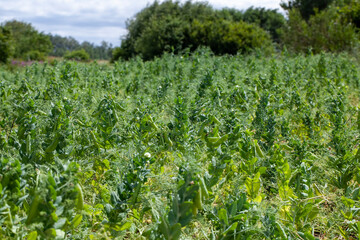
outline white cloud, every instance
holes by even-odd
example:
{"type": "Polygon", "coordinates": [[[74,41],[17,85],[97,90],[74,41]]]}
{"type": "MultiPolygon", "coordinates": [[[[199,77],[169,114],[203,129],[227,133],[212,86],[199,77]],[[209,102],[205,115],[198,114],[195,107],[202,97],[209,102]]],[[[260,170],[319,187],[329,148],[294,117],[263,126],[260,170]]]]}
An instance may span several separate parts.
{"type": "MultiPolygon", "coordinates": [[[[80,14],[86,16],[101,16],[105,13],[111,12],[118,15],[122,16],[126,15],[128,16],[134,14],[141,9],[147,5],[147,0],[128,1],[122,0],[107,0],[105,1],[93,0],[27,0],[2,0],[1,12],[11,11],[15,11],[21,14],[31,14],[37,16],[50,16],[54,14],[56,15],[69,16],[78,15],[80,14]]],[[[113,17],[111,16],[102,16],[105,17],[113,17]]]]}
{"type": "MultiPolygon", "coordinates": [[[[103,40],[113,43],[115,45],[119,45],[120,36],[126,33],[125,24],[126,19],[130,18],[153,1],[149,0],[138,0],[134,1],[118,0],[0,0],[1,4],[0,13],[0,22],[15,19],[22,21],[29,22],[40,31],[49,32],[66,36],[72,36],[81,41],[87,40],[98,44],[103,40]]],[[[209,0],[208,3],[216,8],[221,8],[225,7],[243,10],[251,6],[269,8],[274,9],[279,7],[281,0],[240,0],[236,1],[232,0],[209,0]]],[[[180,1],[185,3],[185,0],[180,1]]]]}
{"type": "Polygon", "coordinates": [[[240,9],[241,10],[246,9],[252,6],[257,7],[263,7],[273,9],[281,8],[280,7],[279,5],[281,1],[273,0],[262,1],[260,0],[240,0],[236,1],[230,0],[210,0],[209,3],[213,6],[217,8],[221,8],[224,7],[240,9]]]}

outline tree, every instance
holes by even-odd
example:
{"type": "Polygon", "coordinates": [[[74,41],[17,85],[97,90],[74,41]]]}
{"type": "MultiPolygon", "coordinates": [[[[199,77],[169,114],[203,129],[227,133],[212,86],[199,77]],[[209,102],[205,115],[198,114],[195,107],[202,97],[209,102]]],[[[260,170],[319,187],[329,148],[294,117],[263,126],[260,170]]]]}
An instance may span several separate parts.
{"type": "Polygon", "coordinates": [[[259,26],[265,30],[268,31],[274,41],[279,42],[280,40],[280,32],[279,34],[280,29],[284,27],[286,22],[284,16],[275,9],[256,8],[250,7],[243,14],[242,19],[244,22],[257,24],[259,26]]]}
{"type": "Polygon", "coordinates": [[[279,13],[277,9],[271,9],[259,8],[249,7],[246,11],[242,11],[231,8],[227,8],[220,10],[216,13],[219,18],[224,19],[231,21],[238,22],[243,21],[249,23],[255,24],[267,31],[275,42],[280,42],[280,37],[279,33],[281,28],[283,28],[286,22],[285,17],[280,13],[279,13]]]}
{"type": "Polygon", "coordinates": [[[50,53],[51,56],[63,57],[68,51],[73,51],[81,48],[80,45],[80,44],[77,40],[72,37],[63,37],[59,35],[53,35],[49,34],[49,36],[53,46],[53,50],[50,53]]]}
{"type": "Polygon", "coordinates": [[[124,59],[128,59],[136,55],[139,55],[148,60],[167,52],[172,52],[177,53],[187,48],[194,50],[202,45],[211,47],[216,54],[235,54],[238,52],[247,52],[252,48],[256,48],[260,46],[259,41],[272,47],[272,45],[269,35],[262,29],[252,24],[246,23],[240,20],[235,21],[231,14],[224,11],[215,10],[206,3],[192,3],[190,0],[182,4],[178,1],[167,0],[161,3],[156,1],[136,14],[135,17],[127,21],[127,25],[128,33],[122,41],[120,49],[115,49],[112,61],[116,57],[120,57],[124,59]],[[219,46],[224,48],[222,51],[219,46]]]}
{"type": "Polygon", "coordinates": [[[355,25],[359,30],[360,26],[360,1],[358,0],[350,0],[350,1],[343,5],[340,5],[340,9],[341,13],[345,15],[346,21],[351,23],[355,25]]]}
{"type": "Polygon", "coordinates": [[[265,51],[272,51],[272,43],[269,34],[259,27],[253,24],[246,23],[242,21],[234,22],[222,19],[215,20],[217,21],[198,22],[194,23],[192,37],[198,46],[209,46],[214,53],[219,55],[224,54],[228,54],[247,53],[254,49],[268,48],[265,51]]]}
{"type": "Polygon", "coordinates": [[[7,63],[10,58],[13,54],[13,48],[12,43],[11,32],[7,29],[3,27],[0,26],[0,62],[3,63],[7,63]]]}
{"type": "Polygon", "coordinates": [[[28,52],[37,51],[45,55],[47,55],[52,49],[52,45],[49,36],[48,36],[41,32],[38,32],[31,24],[19,21],[14,20],[5,22],[4,27],[10,30],[13,40],[15,52],[14,50],[14,58],[25,58],[28,52]]]}
{"type": "Polygon", "coordinates": [[[94,44],[87,41],[84,41],[84,42],[80,44],[77,40],[70,36],[71,37],[64,37],[57,35],[53,35],[49,34],[50,39],[54,47],[52,52],[50,54],[51,56],[64,57],[67,52],[71,52],[77,50],[84,49],[89,55],[91,59],[110,59],[112,54],[112,44],[110,44],[104,41],[102,41],[100,45],[94,45],[94,44]]]}
{"type": "MultiPolygon", "coordinates": [[[[126,54],[123,58],[127,59],[137,54],[142,54],[146,58],[150,58],[150,52],[156,55],[152,55],[152,57],[160,54],[159,46],[157,43],[154,47],[154,49],[147,49],[139,44],[144,42],[147,46],[151,46],[148,44],[146,44],[146,39],[149,39],[149,35],[153,33],[149,32],[156,29],[151,24],[155,24],[160,28],[160,24],[157,24],[156,21],[160,21],[164,23],[163,19],[167,19],[171,21],[171,17],[178,18],[181,14],[180,3],[178,2],[166,1],[160,4],[157,0],[154,3],[148,6],[138,13],[136,14],[134,18],[128,20],[126,24],[127,30],[128,28],[128,33],[120,47],[124,49],[123,53],[126,54]]],[[[162,44],[169,45],[164,41],[166,37],[164,36],[162,44]]],[[[161,26],[164,30],[167,26],[161,26]]]]}
{"type": "Polygon", "coordinates": [[[309,20],[310,16],[315,14],[317,10],[318,11],[321,11],[327,8],[334,0],[290,0],[287,2],[282,2],[280,5],[283,9],[289,12],[290,10],[294,9],[298,9],[303,19],[308,20],[309,20]]]}
{"type": "Polygon", "coordinates": [[[297,52],[306,52],[310,50],[315,53],[323,51],[338,52],[352,49],[358,41],[357,31],[354,25],[350,24],[344,19],[344,15],[341,14],[341,10],[337,6],[333,6],[312,16],[306,21],[302,18],[298,9],[294,9],[289,12],[288,26],[284,29],[283,40],[284,44],[289,48],[297,52]]]}
{"type": "Polygon", "coordinates": [[[90,60],[90,56],[89,55],[84,49],[79,49],[81,50],[76,50],[71,52],[67,52],[64,57],[65,59],[79,61],[88,61],[90,60]]]}
{"type": "Polygon", "coordinates": [[[166,16],[167,17],[155,18],[155,17],[151,19],[151,23],[143,32],[141,36],[135,43],[135,51],[141,54],[144,59],[147,60],[160,55],[164,52],[177,51],[182,49],[183,47],[184,32],[182,20],[178,17],[166,16]]]}

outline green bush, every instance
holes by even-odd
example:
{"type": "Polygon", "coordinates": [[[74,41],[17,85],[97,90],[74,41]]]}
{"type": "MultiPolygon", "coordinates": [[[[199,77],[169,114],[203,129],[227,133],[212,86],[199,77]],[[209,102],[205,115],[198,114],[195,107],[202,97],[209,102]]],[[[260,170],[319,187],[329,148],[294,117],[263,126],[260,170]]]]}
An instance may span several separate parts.
{"type": "Polygon", "coordinates": [[[193,30],[192,35],[193,40],[198,45],[210,46],[211,50],[217,55],[226,54],[249,53],[252,49],[262,48],[266,48],[268,51],[273,49],[273,45],[270,38],[269,34],[259,27],[255,25],[246,23],[241,21],[239,22],[233,22],[225,20],[220,20],[218,21],[209,21],[204,23],[194,22],[192,29],[193,30]]]}
{"type": "Polygon", "coordinates": [[[110,62],[113,63],[119,59],[122,58],[123,54],[124,56],[123,49],[119,47],[115,47],[117,48],[114,48],[112,52],[112,56],[110,62]]]}
{"type": "Polygon", "coordinates": [[[32,61],[41,61],[45,60],[45,58],[44,53],[41,52],[37,50],[32,50],[34,51],[29,51],[25,56],[27,60],[32,61]]]}
{"type": "Polygon", "coordinates": [[[358,40],[356,29],[352,24],[348,23],[340,13],[339,8],[331,7],[310,17],[308,22],[302,19],[300,12],[296,9],[290,10],[289,15],[288,25],[284,30],[282,39],[287,48],[299,52],[307,52],[310,48],[315,54],[323,51],[338,52],[352,49],[356,44],[358,40]]]}
{"type": "Polygon", "coordinates": [[[88,61],[90,60],[90,56],[89,55],[84,49],[79,49],[81,50],[76,50],[71,52],[67,52],[64,57],[64,58],[68,60],[83,61],[88,61]]]}

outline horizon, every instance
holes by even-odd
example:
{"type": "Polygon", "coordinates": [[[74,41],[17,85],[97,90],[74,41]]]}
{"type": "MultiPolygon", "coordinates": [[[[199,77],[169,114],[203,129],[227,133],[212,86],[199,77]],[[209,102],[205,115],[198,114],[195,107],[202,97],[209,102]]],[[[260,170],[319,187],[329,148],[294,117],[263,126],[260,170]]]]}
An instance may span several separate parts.
{"type": "MultiPolygon", "coordinates": [[[[104,41],[112,45],[113,47],[120,46],[121,41],[121,37],[127,33],[125,22],[148,5],[155,1],[141,0],[134,3],[122,0],[113,0],[102,2],[95,0],[86,1],[84,0],[55,0],[51,1],[41,0],[34,0],[30,1],[22,0],[4,0],[8,4],[4,4],[0,10],[0,22],[3,23],[7,21],[15,20],[30,23],[36,30],[45,34],[58,35],[62,37],[72,37],[80,43],[86,41],[98,46],[104,41]]],[[[205,1],[215,9],[228,8],[233,8],[243,11],[251,7],[263,7],[269,9],[277,9],[281,12],[280,4],[281,0],[277,0],[259,1],[261,0],[249,1],[213,0],[205,1]]],[[[196,2],[205,2],[203,1],[193,1],[196,2]]],[[[182,0],[181,3],[186,2],[182,0]]]]}

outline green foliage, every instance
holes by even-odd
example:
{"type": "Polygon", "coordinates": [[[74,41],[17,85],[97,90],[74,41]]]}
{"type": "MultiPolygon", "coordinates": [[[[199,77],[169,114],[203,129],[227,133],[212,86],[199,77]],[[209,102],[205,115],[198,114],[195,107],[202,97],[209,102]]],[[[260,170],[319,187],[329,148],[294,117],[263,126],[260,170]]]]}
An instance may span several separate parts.
{"type": "Polygon", "coordinates": [[[57,62],[52,65],[45,63],[36,63],[13,72],[1,68],[0,94],[0,239],[214,239],[351,239],[359,236],[360,164],[359,140],[360,114],[358,103],[360,70],[359,62],[346,54],[297,55],[290,56],[286,52],[270,58],[256,54],[215,57],[209,49],[201,48],[193,53],[186,52],[183,56],[168,54],[150,61],[135,58],[108,66],[95,63],[57,62]]]}
{"type": "Polygon", "coordinates": [[[360,2],[356,0],[352,0],[348,2],[350,3],[344,4],[339,4],[340,6],[340,13],[343,14],[346,21],[352,23],[357,27],[355,28],[360,28],[360,2]]]}
{"type": "Polygon", "coordinates": [[[279,33],[280,29],[284,27],[286,22],[284,16],[276,10],[277,9],[273,10],[262,8],[255,8],[251,7],[244,11],[241,18],[244,22],[256,24],[257,25],[263,29],[267,31],[268,31],[272,38],[275,42],[280,42],[280,35],[279,33]]]}
{"type": "Polygon", "coordinates": [[[334,0],[290,0],[287,2],[282,2],[280,5],[283,9],[290,12],[292,10],[297,9],[301,15],[302,18],[306,20],[306,21],[310,19],[310,17],[316,13],[316,12],[321,11],[327,8],[333,1],[334,0]]]}
{"type": "Polygon", "coordinates": [[[38,61],[45,60],[45,58],[44,53],[40,52],[37,50],[34,50],[27,52],[25,58],[30,61],[38,61]]]}
{"type": "Polygon", "coordinates": [[[62,37],[58,35],[49,35],[51,41],[53,46],[53,51],[49,54],[53,56],[63,57],[66,53],[68,51],[73,51],[79,49],[81,49],[80,43],[75,39],[72,37],[62,37]]]}
{"type": "Polygon", "coordinates": [[[72,51],[84,49],[89,55],[91,59],[106,59],[106,60],[111,58],[113,49],[112,44],[102,41],[100,45],[95,45],[87,41],[80,43],[72,37],[61,37],[63,36],[49,34],[49,36],[53,46],[53,50],[48,55],[59,57],[63,57],[68,51],[72,52],[72,51]]]}
{"type": "Polygon", "coordinates": [[[84,49],[79,49],[81,50],[76,50],[71,52],[67,52],[64,56],[64,58],[69,60],[84,61],[88,61],[90,60],[90,56],[89,55],[84,49]]]}
{"type": "Polygon", "coordinates": [[[3,63],[7,63],[10,58],[11,57],[12,57],[14,49],[13,50],[13,45],[12,41],[11,32],[7,29],[4,27],[0,26],[0,62],[3,63]]]}
{"type": "Polygon", "coordinates": [[[14,58],[27,58],[27,54],[32,52],[37,51],[41,54],[47,55],[51,51],[52,47],[51,41],[48,36],[43,33],[38,32],[31,24],[19,21],[14,20],[8,21],[3,24],[3,26],[10,30],[12,35],[14,47],[14,58]]]}
{"type": "Polygon", "coordinates": [[[297,52],[305,52],[310,51],[317,53],[324,51],[338,52],[343,51],[350,50],[355,47],[358,41],[358,37],[357,32],[353,25],[345,21],[338,8],[332,7],[310,17],[311,18],[307,22],[301,18],[299,11],[295,9],[289,12],[289,17],[288,24],[283,33],[283,42],[288,48],[296,51],[297,52]]]}
{"type": "Polygon", "coordinates": [[[117,60],[122,58],[122,57],[126,55],[124,52],[124,48],[119,47],[115,47],[112,52],[112,56],[110,60],[111,63],[113,63],[117,60]]]}
{"type": "Polygon", "coordinates": [[[259,27],[243,22],[230,22],[226,20],[221,20],[217,21],[210,21],[204,22],[194,21],[191,32],[191,36],[196,46],[209,46],[214,53],[219,55],[224,54],[228,54],[247,53],[257,48],[262,48],[271,51],[272,43],[268,34],[259,27]]]}
{"type": "Polygon", "coordinates": [[[79,50],[83,49],[88,53],[90,58],[93,59],[108,59],[111,57],[112,45],[104,41],[102,41],[100,45],[94,45],[94,44],[87,41],[85,41],[80,44],[80,46],[75,50],[79,50]]]}
{"type": "Polygon", "coordinates": [[[148,60],[156,56],[160,56],[164,52],[177,51],[182,48],[182,45],[184,37],[183,21],[179,18],[169,15],[160,18],[156,17],[152,17],[148,24],[149,24],[142,32],[141,36],[135,43],[135,51],[141,54],[144,59],[148,60]]]}
{"type": "Polygon", "coordinates": [[[186,49],[194,50],[201,46],[208,46],[217,54],[228,54],[245,53],[261,46],[266,46],[270,49],[272,45],[269,35],[260,27],[264,27],[277,39],[276,30],[283,24],[283,20],[278,13],[264,10],[253,10],[246,13],[243,18],[255,25],[236,20],[236,12],[228,11],[224,10],[220,11],[213,9],[205,3],[193,3],[189,0],[183,4],[169,0],[162,3],[157,2],[157,1],[140,11],[134,18],[129,20],[127,24],[128,33],[122,42],[120,49],[116,50],[113,60],[122,58],[126,60],[139,54],[143,59],[148,60],[161,55],[166,52],[178,53],[186,49]]]}
{"type": "MultiPolygon", "coordinates": [[[[146,59],[150,59],[161,54],[166,51],[182,49],[184,35],[185,33],[185,27],[188,21],[184,21],[185,13],[182,9],[179,2],[166,1],[160,4],[159,2],[155,1],[155,2],[138,13],[136,15],[133,19],[128,20],[127,25],[128,33],[126,37],[122,42],[121,47],[124,50],[120,53],[122,58],[127,59],[138,54],[142,55],[146,59]]],[[[201,6],[204,4],[194,4],[201,6]]],[[[188,6],[191,3],[187,3],[188,6]]]]}

